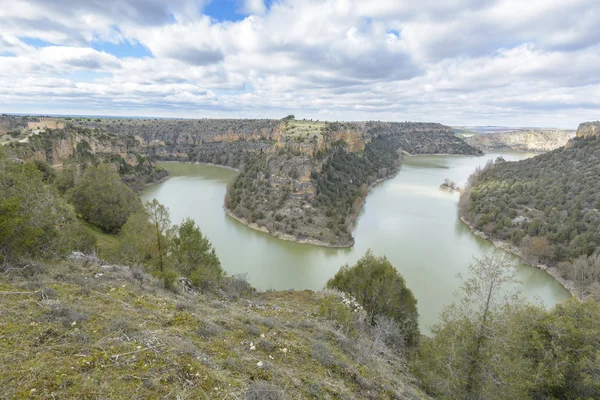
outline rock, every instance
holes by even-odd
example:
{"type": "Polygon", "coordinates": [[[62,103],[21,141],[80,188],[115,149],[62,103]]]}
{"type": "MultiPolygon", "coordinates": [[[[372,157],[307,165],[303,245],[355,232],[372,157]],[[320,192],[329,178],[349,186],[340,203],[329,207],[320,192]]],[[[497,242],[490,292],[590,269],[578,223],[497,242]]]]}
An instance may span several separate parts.
{"type": "Polygon", "coordinates": [[[480,149],[487,150],[500,150],[517,151],[540,152],[547,152],[566,145],[570,139],[575,136],[575,132],[567,130],[535,129],[530,130],[521,130],[501,132],[492,132],[474,135],[465,139],[467,143],[480,149]]]}
{"type": "Polygon", "coordinates": [[[594,122],[589,122],[581,123],[578,128],[576,134],[577,137],[586,139],[592,137],[598,136],[600,133],[600,121],[596,121],[594,122]]]}

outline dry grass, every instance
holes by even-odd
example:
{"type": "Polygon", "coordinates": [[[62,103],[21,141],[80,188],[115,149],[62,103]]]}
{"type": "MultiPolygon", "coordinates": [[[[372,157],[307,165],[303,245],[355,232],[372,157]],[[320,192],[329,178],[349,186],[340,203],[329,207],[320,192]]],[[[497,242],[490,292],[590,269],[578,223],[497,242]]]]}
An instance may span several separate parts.
{"type": "Polygon", "coordinates": [[[248,293],[232,298],[223,293],[188,294],[165,291],[159,281],[141,272],[118,266],[107,267],[93,261],[77,259],[44,266],[36,274],[25,277],[13,273],[0,276],[0,292],[14,292],[0,296],[0,364],[6,367],[0,377],[0,398],[126,398],[130,399],[167,398],[251,399],[426,398],[406,371],[403,360],[396,355],[371,352],[358,361],[356,343],[363,347],[369,340],[352,337],[335,322],[318,317],[320,303],[329,297],[309,291],[291,292],[248,293]]]}

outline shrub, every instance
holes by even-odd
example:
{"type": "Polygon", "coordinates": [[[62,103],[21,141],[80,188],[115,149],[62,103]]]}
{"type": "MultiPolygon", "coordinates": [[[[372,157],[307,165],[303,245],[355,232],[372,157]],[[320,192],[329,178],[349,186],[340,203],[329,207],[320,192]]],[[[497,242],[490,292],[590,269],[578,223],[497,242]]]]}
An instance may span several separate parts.
{"type": "Polygon", "coordinates": [[[109,164],[103,164],[97,167],[89,167],[82,177],[68,193],[68,198],[85,220],[98,227],[108,234],[118,232],[132,214],[141,208],[141,203],[139,199],[131,189],[122,183],[117,172],[109,164]]]}
{"type": "Polygon", "coordinates": [[[44,181],[44,176],[35,163],[26,163],[22,164],[10,161],[4,152],[0,147],[0,263],[28,258],[47,257],[62,255],[80,246],[89,248],[93,241],[81,231],[79,224],[69,206],[59,197],[57,192],[54,188],[44,181]]]}
{"type": "Polygon", "coordinates": [[[408,345],[416,345],[419,336],[417,302],[413,295],[411,290],[407,288],[404,279],[385,257],[375,257],[370,250],[353,267],[343,266],[337,274],[327,282],[327,288],[340,290],[350,294],[360,303],[371,317],[371,324],[375,324],[377,316],[385,316],[395,320],[404,333],[408,345]]]}
{"type": "Polygon", "coordinates": [[[220,262],[211,243],[202,233],[193,220],[188,218],[180,225],[175,227],[176,234],[172,241],[172,252],[176,260],[176,269],[184,276],[190,279],[195,286],[205,289],[212,284],[218,284],[225,275],[220,262]]]}

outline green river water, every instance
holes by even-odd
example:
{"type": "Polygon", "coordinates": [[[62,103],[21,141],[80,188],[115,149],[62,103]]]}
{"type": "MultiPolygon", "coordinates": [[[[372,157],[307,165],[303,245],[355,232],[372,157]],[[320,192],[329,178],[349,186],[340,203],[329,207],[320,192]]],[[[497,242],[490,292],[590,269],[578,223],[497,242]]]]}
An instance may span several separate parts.
{"type": "MultiPolygon", "coordinates": [[[[261,290],[307,289],[318,290],[345,264],[354,264],[369,248],[377,255],[385,255],[400,272],[417,298],[422,331],[427,334],[429,326],[436,322],[443,307],[453,302],[453,295],[460,283],[456,275],[460,272],[466,272],[473,256],[478,256],[491,249],[493,245],[475,235],[457,217],[458,195],[438,190],[445,177],[462,185],[474,168],[501,154],[488,153],[483,157],[451,156],[421,156],[405,157],[402,169],[397,176],[378,185],[372,189],[358,219],[354,232],[355,246],[348,249],[331,249],[283,241],[250,229],[227,216],[222,207],[226,185],[234,179],[236,172],[229,169],[206,165],[178,163],[160,164],[173,175],[167,181],[149,188],[141,195],[144,200],[155,199],[169,207],[172,221],[177,224],[186,217],[193,218],[212,242],[225,270],[230,274],[247,274],[250,284],[261,290]]],[[[526,297],[542,301],[547,307],[569,297],[569,292],[544,271],[520,264],[517,271],[526,297]]],[[[533,156],[525,153],[504,153],[504,159],[511,161],[533,156]]]]}

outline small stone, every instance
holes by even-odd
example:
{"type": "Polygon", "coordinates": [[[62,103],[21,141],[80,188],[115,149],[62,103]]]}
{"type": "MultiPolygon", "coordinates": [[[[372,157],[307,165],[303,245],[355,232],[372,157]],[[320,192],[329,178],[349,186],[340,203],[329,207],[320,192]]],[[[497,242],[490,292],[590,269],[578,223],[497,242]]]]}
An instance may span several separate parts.
{"type": "Polygon", "coordinates": [[[263,333],[261,333],[260,337],[263,338],[265,338],[265,334],[263,333]]]}
{"type": "Polygon", "coordinates": [[[37,392],[37,389],[33,388],[30,390],[30,394],[33,394],[37,392]]]}
{"type": "Polygon", "coordinates": [[[252,345],[250,347],[251,352],[252,351],[256,350],[256,346],[252,345]]]}
{"type": "Polygon", "coordinates": [[[281,348],[281,352],[285,354],[286,352],[287,354],[288,350],[287,348],[283,348],[282,350],[281,348]]]}
{"type": "Polygon", "coordinates": [[[258,367],[261,368],[265,365],[264,364],[262,361],[259,361],[257,364],[258,367]]]}

